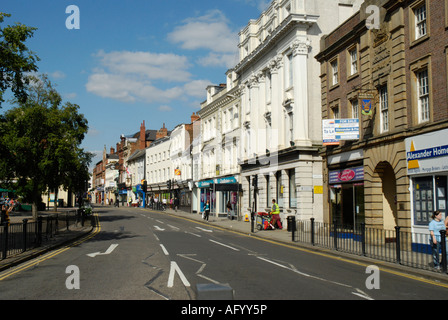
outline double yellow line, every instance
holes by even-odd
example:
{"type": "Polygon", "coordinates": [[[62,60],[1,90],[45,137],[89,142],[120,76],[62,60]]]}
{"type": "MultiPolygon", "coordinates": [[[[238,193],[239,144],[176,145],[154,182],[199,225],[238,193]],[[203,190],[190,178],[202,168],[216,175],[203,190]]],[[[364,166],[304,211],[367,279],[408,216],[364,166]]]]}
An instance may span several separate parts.
{"type": "Polygon", "coordinates": [[[95,219],[96,221],[95,226],[92,232],[78,240],[74,242],[59,249],[55,250],[36,258],[12,268],[0,274],[0,281],[1,281],[13,275],[28,269],[40,263],[60,254],[64,252],[73,247],[77,246],[82,243],[92,238],[98,234],[101,230],[101,224],[100,226],[98,215],[95,215],[95,219]]]}

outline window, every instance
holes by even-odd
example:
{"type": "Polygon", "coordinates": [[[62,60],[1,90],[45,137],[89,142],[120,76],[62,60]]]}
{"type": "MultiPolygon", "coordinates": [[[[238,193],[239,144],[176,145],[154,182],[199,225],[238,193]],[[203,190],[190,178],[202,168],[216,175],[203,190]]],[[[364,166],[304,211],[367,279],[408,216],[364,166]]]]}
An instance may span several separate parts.
{"type": "Polygon", "coordinates": [[[355,118],[359,118],[359,106],[358,99],[353,99],[355,100],[351,100],[352,110],[352,118],[357,119],[355,118]]]}
{"type": "Polygon", "coordinates": [[[293,86],[293,56],[294,55],[290,54],[288,56],[287,54],[286,67],[286,74],[285,72],[286,77],[285,82],[286,80],[286,88],[289,88],[293,86]]]}
{"type": "Polygon", "coordinates": [[[288,173],[289,179],[289,206],[290,208],[294,208],[297,207],[297,196],[295,178],[295,169],[290,169],[288,173]]]}
{"type": "Polygon", "coordinates": [[[427,34],[427,20],[426,5],[424,4],[414,9],[415,23],[415,39],[419,39],[427,34]]]}
{"type": "Polygon", "coordinates": [[[339,106],[337,105],[333,107],[332,106],[331,110],[333,114],[333,119],[339,119],[340,117],[339,110],[339,106]]]}
{"type": "Polygon", "coordinates": [[[418,91],[418,105],[419,123],[428,121],[430,120],[429,99],[429,93],[428,74],[428,70],[426,69],[416,73],[418,91]]]}
{"type": "Polygon", "coordinates": [[[272,82],[271,84],[272,77],[270,72],[268,70],[266,73],[266,102],[268,105],[271,101],[272,93],[272,82]]]}
{"type": "Polygon", "coordinates": [[[353,50],[349,51],[350,59],[350,75],[354,75],[354,74],[358,73],[358,57],[357,50],[355,47],[353,50]]]}
{"type": "Polygon", "coordinates": [[[338,63],[337,59],[333,61],[332,60],[331,65],[332,81],[332,85],[334,85],[338,84],[338,63]]]}
{"type": "Polygon", "coordinates": [[[389,131],[389,118],[388,101],[388,97],[387,86],[385,85],[379,89],[379,94],[380,102],[379,100],[380,108],[380,115],[381,133],[389,131]]]}
{"type": "Polygon", "coordinates": [[[289,112],[287,115],[288,123],[288,133],[287,131],[289,141],[292,142],[294,141],[294,116],[293,112],[289,112]]]}
{"type": "Polygon", "coordinates": [[[266,207],[268,207],[268,209],[271,205],[271,201],[272,201],[271,197],[270,186],[270,176],[268,175],[265,176],[266,184],[266,207]]]}

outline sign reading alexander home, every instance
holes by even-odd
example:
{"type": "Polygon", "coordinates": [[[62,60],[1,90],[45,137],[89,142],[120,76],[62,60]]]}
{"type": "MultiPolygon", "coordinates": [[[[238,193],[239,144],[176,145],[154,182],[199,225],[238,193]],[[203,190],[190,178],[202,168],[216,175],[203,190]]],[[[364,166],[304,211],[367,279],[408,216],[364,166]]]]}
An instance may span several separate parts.
{"type": "Polygon", "coordinates": [[[430,173],[448,171],[448,148],[447,139],[448,129],[438,131],[412,137],[405,140],[406,148],[406,155],[408,174],[430,173]]]}

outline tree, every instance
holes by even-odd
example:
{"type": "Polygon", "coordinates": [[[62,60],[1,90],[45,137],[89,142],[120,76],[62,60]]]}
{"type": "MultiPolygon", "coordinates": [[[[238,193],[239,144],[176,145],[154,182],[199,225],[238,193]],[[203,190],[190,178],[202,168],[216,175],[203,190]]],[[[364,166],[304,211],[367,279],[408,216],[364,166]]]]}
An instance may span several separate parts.
{"type": "Polygon", "coordinates": [[[13,26],[2,27],[1,25],[4,21],[5,17],[9,17],[12,15],[0,12],[0,108],[4,99],[3,94],[10,87],[14,95],[22,103],[26,101],[27,95],[26,87],[29,83],[29,79],[26,74],[37,70],[36,62],[40,60],[33,52],[29,50],[25,43],[27,39],[32,37],[36,28],[26,26],[22,24],[18,23],[13,26]]]}
{"type": "Polygon", "coordinates": [[[28,99],[23,103],[16,99],[17,107],[12,108],[0,117],[0,145],[5,152],[0,159],[0,180],[4,185],[17,191],[25,201],[32,203],[33,217],[37,217],[37,207],[41,202],[41,195],[48,190],[57,190],[60,186],[75,191],[83,191],[89,176],[88,167],[93,155],[81,149],[81,144],[88,130],[88,123],[84,116],[78,112],[80,107],[68,102],[61,106],[62,99],[45,75],[40,78],[34,77],[29,89],[28,99]]]}

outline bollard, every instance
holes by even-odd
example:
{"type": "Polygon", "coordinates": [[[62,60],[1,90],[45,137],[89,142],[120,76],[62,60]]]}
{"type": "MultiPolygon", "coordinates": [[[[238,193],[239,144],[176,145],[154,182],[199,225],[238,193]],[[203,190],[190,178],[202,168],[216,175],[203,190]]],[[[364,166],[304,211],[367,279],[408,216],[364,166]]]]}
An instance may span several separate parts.
{"type": "Polygon", "coordinates": [[[255,232],[254,231],[254,226],[255,212],[251,212],[251,233],[255,232]]]}
{"type": "Polygon", "coordinates": [[[361,237],[362,251],[362,255],[365,256],[366,256],[366,244],[365,227],[365,223],[361,223],[361,237]]]}
{"type": "Polygon", "coordinates": [[[442,230],[440,231],[441,237],[441,242],[442,260],[442,272],[446,273],[447,271],[447,262],[446,243],[446,230],[442,230]]]}

